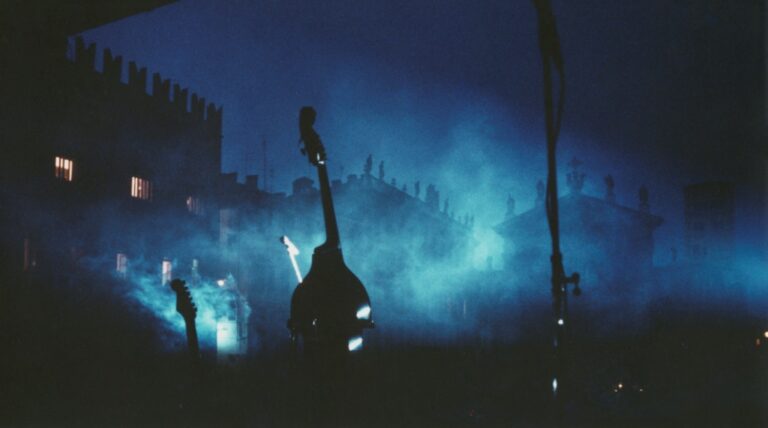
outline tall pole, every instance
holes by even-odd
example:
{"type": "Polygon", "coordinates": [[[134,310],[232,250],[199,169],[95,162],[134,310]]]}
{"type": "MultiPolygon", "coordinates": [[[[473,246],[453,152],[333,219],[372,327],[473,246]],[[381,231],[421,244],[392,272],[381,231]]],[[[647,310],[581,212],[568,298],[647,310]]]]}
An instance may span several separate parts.
{"type": "Polygon", "coordinates": [[[263,171],[263,175],[264,191],[269,191],[268,185],[267,162],[267,143],[265,137],[262,140],[262,155],[263,171]]]}
{"type": "Polygon", "coordinates": [[[565,342],[567,315],[567,287],[569,283],[575,285],[574,293],[578,292],[579,275],[576,273],[568,278],[565,274],[560,246],[558,192],[557,179],[556,145],[560,130],[565,90],[565,81],[563,63],[554,16],[549,0],[532,0],[537,11],[539,34],[539,43],[542,60],[547,152],[547,165],[548,169],[546,195],[546,210],[551,238],[551,288],[554,319],[554,363],[552,383],[552,393],[558,419],[563,416],[564,393],[568,388],[566,375],[565,342]],[[557,104],[555,107],[552,68],[557,71],[559,86],[557,104]]]}

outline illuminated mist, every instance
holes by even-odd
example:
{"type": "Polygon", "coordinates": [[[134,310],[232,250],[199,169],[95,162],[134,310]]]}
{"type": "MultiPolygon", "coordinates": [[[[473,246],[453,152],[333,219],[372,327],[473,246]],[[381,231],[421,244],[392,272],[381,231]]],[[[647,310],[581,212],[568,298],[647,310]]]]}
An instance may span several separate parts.
{"type": "MultiPolygon", "coordinates": [[[[331,180],[361,174],[366,157],[372,154],[374,171],[383,160],[386,184],[392,179],[411,196],[419,180],[422,198],[429,183],[439,190],[441,211],[446,197],[455,219],[474,216],[474,224],[449,248],[435,248],[423,241],[421,218],[399,218],[396,210],[371,211],[366,201],[336,196],[343,249],[349,266],[368,287],[378,328],[371,333],[374,344],[380,336],[401,337],[403,341],[452,341],[475,335],[516,339],[530,311],[548,317],[548,253],[534,266],[505,265],[503,252],[529,244],[517,238],[506,242],[492,229],[505,219],[508,195],[515,199],[517,215],[534,207],[537,181],[546,177],[538,53],[533,9],[529,4],[460,2],[441,9],[417,2],[400,2],[399,7],[363,2],[364,6],[327,7],[293,3],[252,6],[197,1],[180,3],[87,32],[84,37],[168,76],[224,105],[223,170],[260,174],[260,184],[273,192],[286,191],[299,175],[315,179],[315,172],[298,152],[297,108],[312,104],[318,112],[317,130],[327,147],[331,180]],[[360,231],[355,220],[383,216],[392,227],[360,231]],[[209,28],[200,39],[191,28],[209,28]],[[265,160],[260,142],[267,141],[265,160]]],[[[558,157],[561,194],[565,194],[567,164],[573,157],[583,161],[584,194],[600,198],[604,194],[603,177],[613,175],[617,204],[636,210],[638,189],[647,186],[651,213],[665,220],[654,233],[653,266],[642,283],[628,283],[631,292],[620,299],[602,290],[607,286],[583,271],[585,295],[573,303],[574,319],[582,306],[597,311],[606,325],[625,311],[644,313],[655,300],[675,309],[696,300],[703,310],[729,311],[736,300],[739,313],[759,314],[765,293],[764,235],[764,183],[753,151],[759,130],[755,121],[758,80],[754,65],[762,63],[749,25],[734,27],[710,17],[708,8],[687,3],[657,2],[635,7],[602,4],[586,7],[557,4],[569,87],[558,157]],[[733,255],[727,264],[699,264],[684,257],[683,187],[688,184],[716,180],[734,181],[737,185],[733,255]],[[733,58],[732,42],[750,54],[733,58]]],[[[279,218],[241,219],[233,249],[242,260],[253,259],[254,285],[247,292],[252,311],[251,339],[265,345],[285,342],[289,298],[296,280],[280,236],[288,235],[300,249],[299,266],[306,275],[313,247],[322,241],[319,200],[279,218]]],[[[162,257],[177,259],[174,272],[187,280],[191,258],[199,258],[202,271],[219,246],[217,239],[186,231],[174,254],[145,255],[128,279],[138,287],[130,296],[148,306],[164,322],[178,329],[181,325],[164,290],[157,283],[162,257]]],[[[207,272],[199,290],[192,289],[208,325],[219,302],[212,282],[231,272],[207,272]]],[[[605,255],[593,250],[592,242],[582,242],[575,249],[579,257],[603,265],[605,255]]],[[[727,6],[734,16],[751,15],[750,9],[727,6]]],[[[574,270],[572,252],[564,252],[566,270],[574,270]]],[[[603,266],[620,277],[623,266],[603,266]]],[[[549,243],[548,235],[534,238],[549,243]]]]}

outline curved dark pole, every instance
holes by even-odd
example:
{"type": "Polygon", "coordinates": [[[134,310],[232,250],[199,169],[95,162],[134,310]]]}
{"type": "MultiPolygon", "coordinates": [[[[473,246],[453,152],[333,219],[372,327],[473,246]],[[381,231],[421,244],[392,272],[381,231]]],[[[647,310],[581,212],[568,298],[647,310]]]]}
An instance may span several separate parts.
{"type": "Polygon", "coordinates": [[[551,261],[551,290],[553,298],[553,304],[555,335],[554,342],[555,364],[552,383],[552,390],[558,419],[562,418],[566,388],[565,339],[567,300],[567,283],[578,284],[578,273],[566,278],[560,247],[559,217],[556,154],[556,146],[560,131],[565,91],[565,81],[564,68],[554,16],[549,0],[532,0],[537,12],[539,33],[539,44],[542,60],[548,171],[546,197],[546,210],[552,244],[551,261]],[[557,71],[559,87],[556,107],[553,97],[553,67],[557,71]]]}

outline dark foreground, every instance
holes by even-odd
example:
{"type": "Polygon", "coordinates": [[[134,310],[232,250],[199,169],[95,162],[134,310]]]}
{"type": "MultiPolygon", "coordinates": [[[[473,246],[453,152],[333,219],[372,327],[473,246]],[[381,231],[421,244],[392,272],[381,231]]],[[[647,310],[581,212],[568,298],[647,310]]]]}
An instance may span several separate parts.
{"type": "MultiPolygon", "coordinates": [[[[97,352],[84,352],[82,357],[88,364],[19,365],[3,372],[2,426],[102,426],[167,425],[190,426],[501,426],[548,426],[554,423],[553,410],[548,399],[549,385],[546,350],[526,347],[510,347],[482,352],[470,348],[377,350],[358,355],[346,381],[331,387],[318,383],[313,375],[304,376],[306,368],[284,355],[246,361],[237,366],[215,366],[212,362],[196,368],[188,365],[183,355],[159,356],[150,360],[110,357],[97,352]]],[[[660,352],[652,357],[643,352],[630,358],[644,359],[629,369],[619,361],[639,349],[628,344],[594,344],[575,377],[576,386],[566,406],[565,418],[569,426],[765,426],[765,363],[746,358],[719,358],[715,356],[660,352]]]]}
{"type": "MultiPolygon", "coordinates": [[[[200,366],[192,366],[181,349],[169,350],[159,344],[168,339],[126,308],[98,305],[98,296],[74,294],[63,300],[38,290],[6,289],[2,293],[2,354],[0,358],[0,426],[331,426],[400,427],[551,426],[557,423],[551,402],[550,349],[546,342],[494,345],[372,347],[354,356],[342,381],[321,379],[286,349],[251,357],[231,366],[217,365],[209,353],[200,366]]],[[[737,426],[768,426],[768,351],[755,343],[761,332],[744,326],[695,321],[660,325],[640,337],[576,342],[571,348],[569,371],[572,381],[564,414],[564,426],[737,426]]]]}

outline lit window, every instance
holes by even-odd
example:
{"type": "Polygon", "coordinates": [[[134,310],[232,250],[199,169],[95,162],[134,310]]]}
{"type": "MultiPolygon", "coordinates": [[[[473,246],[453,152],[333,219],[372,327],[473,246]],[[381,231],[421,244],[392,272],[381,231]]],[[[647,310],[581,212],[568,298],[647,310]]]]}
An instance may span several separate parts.
{"type": "Polygon", "coordinates": [[[162,265],[162,284],[166,284],[170,282],[172,278],[172,263],[171,261],[166,259],[167,260],[163,260],[162,265]]]}
{"type": "Polygon", "coordinates": [[[126,254],[122,253],[117,253],[116,260],[116,271],[120,277],[124,277],[127,275],[128,263],[128,258],[126,254]]]}
{"type": "Polygon", "coordinates": [[[199,198],[192,196],[188,196],[186,200],[186,206],[189,212],[193,214],[198,215],[202,214],[202,206],[199,198]]]}
{"type": "Polygon", "coordinates": [[[65,181],[72,181],[73,177],[73,161],[69,159],[62,158],[57,156],[55,159],[55,177],[61,179],[65,181]]]}
{"type": "Polygon", "coordinates": [[[136,177],[132,177],[131,182],[131,196],[138,199],[151,200],[152,194],[152,187],[150,181],[142,178],[136,177]]]}

